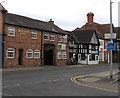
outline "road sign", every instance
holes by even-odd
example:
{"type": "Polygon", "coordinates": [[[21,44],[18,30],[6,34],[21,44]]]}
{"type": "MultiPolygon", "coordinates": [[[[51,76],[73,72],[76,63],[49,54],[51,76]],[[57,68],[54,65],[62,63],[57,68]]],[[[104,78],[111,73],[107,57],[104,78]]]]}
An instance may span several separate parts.
{"type": "Polygon", "coordinates": [[[107,48],[107,49],[111,50],[115,50],[116,48],[116,44],[112,43],[108,43],[107,48]]]}
{"type": "Polygon", "coordinates": [[[107,39],[116,39],[116,33],[111,33],[113,34],[107,33],[109,34],[104,34],[104,38],[107,39]]]}

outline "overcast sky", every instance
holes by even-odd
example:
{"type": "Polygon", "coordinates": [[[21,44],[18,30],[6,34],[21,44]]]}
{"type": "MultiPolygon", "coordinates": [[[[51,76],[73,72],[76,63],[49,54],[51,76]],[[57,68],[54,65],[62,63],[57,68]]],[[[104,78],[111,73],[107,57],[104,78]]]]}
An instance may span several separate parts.
{"type": "MultiPolygon", "coordinates": [[[[49,19],[53,19],[54,23],[63,29],[66,30],[74,30],[75,28],[83,26],[87,21],[87,16],[85,15],[89,12],[93,12],[94,14],[94,22],[100,23],[101,24],[105,24],[109,23],[110,18],[110,0],[6,0],[2,4],[6,9],[9,13],[12,13],[29,17],[36,19],[38,19],[44,21],[49,21],[49,19]]],[[[118,25],[118,3],[120,0],[111,0],[115,3],[112,4],[113,8],[113,23],[116,28],[118,25]]],[[[1,0],[0,1],[1,2],[5,0],[3,0],[1,0]]]]}

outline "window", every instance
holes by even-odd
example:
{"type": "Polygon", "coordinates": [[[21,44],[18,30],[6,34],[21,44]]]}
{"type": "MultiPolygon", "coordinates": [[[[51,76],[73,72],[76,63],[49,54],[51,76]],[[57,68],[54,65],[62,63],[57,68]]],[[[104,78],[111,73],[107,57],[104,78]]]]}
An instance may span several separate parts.
{"type": "Polygon", "coordinates": [[[61,44],[59,43],[58,45],[58,49],[61,50],[66,50],[66,44],[61,44]]]}
{"type": "Polygon", "coordinates": [[[38,50],[34,50],[34,58],[40,58],[40,51],[38,50]]]}
{"type": "Polygon", "coordinates": [[[50,36],[50,41],[55,41],[55,36],[56,35],[52,34],[50,36]]]}
{"type": "Polygon", "coordinates": [[[95,54],[91,54],[90,56],[89,54],[89,60],[91,61],[95,61],[95,54]]]}
{"type": "Polygon", "coordinates": [[[26,57],[29,58],[33,58],[33,50],[29,49],[27,51],[26,57]]]}
{"type": "Polygon", "coordinates": [[[62,35],[59,35],[58,38],[58,42],[62,42],[62,35]]]}
{"type": "Polygon", "coordinates": [[[49,40],[49,34],[48,33],[44,33],[44,40],[49,40]]]}
{"type": "Polygon", "coordinates": [[[68,53],[64,52],[63,51],[62,56],[63,59],[67,59],[67,54],[68,53]]]}
{"type": "Polygon", "coordinates": [[[91,45],[91,50],[96,50],[96,46],[95,45],[91,45]]]}
{"type": "Polygon", "coordinates": [[[63,36],[63,42],[66,43],[67,43],[67,36],[63,36]]]}
{"type": "Polygon", "coordinates": [[[15,28],[13,27],[8,27],[8,36],[15,36],[15,28]]]}
{"type": "Polygon", "coordinates": [[[14,58],[14,49],[12,48],[8,48],[6,54],[7,58],[14,58]]]}
{"type": "Polygon", "coordinates": [[[31,32],[31,38],[33,39],[37,39],[37,32],[31,32]]]}
{"type": "Polygon", "coordinates": [[[81,60],[85,60],[86,58],[85,59],[85,54],[81,54],[81,60]]]}
{"type": "Polygon", "coordinates": [[[62,59],[62,52],[60,50],[57,54],[57,58],[60,59],[62,59]]]}

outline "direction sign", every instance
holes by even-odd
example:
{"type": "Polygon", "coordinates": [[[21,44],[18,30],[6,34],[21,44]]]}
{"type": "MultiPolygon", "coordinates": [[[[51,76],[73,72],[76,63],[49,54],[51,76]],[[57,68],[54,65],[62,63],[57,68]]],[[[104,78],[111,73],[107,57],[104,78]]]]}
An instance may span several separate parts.
{"type": "Polygon", "coordinates": [[[112,43],[108,43],[107,48],[107,49],[114,50],[116,49],[116,44],[112,43]]]}

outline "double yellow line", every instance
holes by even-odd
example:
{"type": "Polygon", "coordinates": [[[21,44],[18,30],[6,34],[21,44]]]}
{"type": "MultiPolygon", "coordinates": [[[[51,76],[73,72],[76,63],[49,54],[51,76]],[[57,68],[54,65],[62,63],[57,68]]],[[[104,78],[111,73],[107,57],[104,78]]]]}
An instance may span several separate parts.
{"type": "MultiPolygon", "coordinates": [[[[89,76],[92,76],[100,73],[94,73],[95,74],[91,74],[82,76],[76,76],[71,78],[71,81],[76,84],[79,85],[85,86],[86,87],[98,89],[102,90],[116,93],[120,93],[120,91],[117,91],[104,88],[93,86],[85,84],[82,83],[77,80],[77,79],[89,76]]],[[[103,72],[99,72],[101,73],[103,72]]]]}

